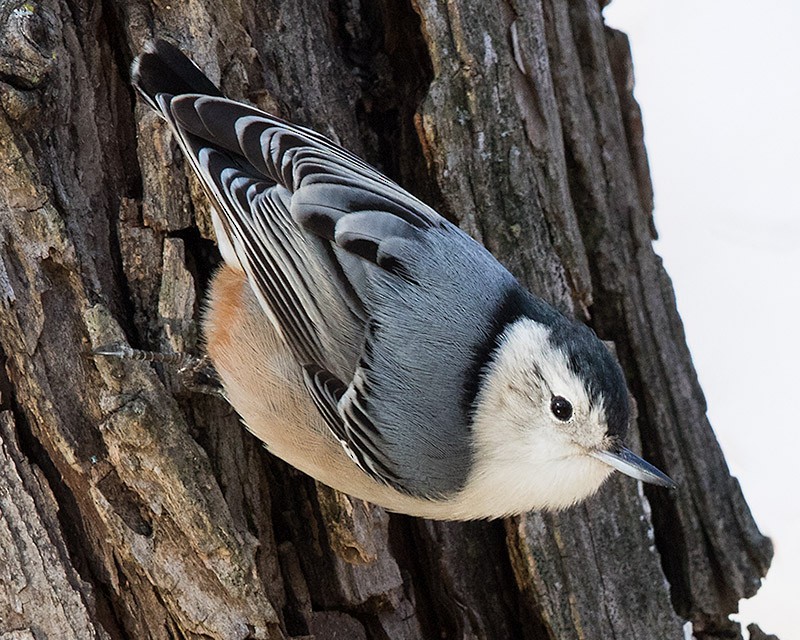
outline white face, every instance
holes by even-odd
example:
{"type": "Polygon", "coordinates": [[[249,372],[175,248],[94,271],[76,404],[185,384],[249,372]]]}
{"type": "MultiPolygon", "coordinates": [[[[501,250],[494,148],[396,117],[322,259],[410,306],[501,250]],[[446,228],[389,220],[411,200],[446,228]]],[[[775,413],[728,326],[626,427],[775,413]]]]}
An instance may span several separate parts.
{"type": "Polygon", "coordinates": [[[602,407],[592,404],[586,389],[570,368],[563,353],[551,345],[547,338],[547,329],[531,320],[524,319],[513,324],[505,335],[503,345],[484,379],[485,385],[477,399],[477,408],[473,425],[476,445],[476,466],[464,492],[464,500],[493,501],[497,516],[545,508],[564,508],[581,500],[595,492],[612,471],[611,467],[589,455],[593,451],[611,446],[602,407]]]}

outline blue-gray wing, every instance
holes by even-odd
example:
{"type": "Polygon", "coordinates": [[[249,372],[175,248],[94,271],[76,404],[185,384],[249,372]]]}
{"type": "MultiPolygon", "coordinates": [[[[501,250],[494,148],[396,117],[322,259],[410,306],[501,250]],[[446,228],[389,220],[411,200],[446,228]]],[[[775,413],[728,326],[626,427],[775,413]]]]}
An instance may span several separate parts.
{"type": "MultiPolygon", "coordinates": [[[[409,494],[437,498],[460,490],[472,466],[469,427],[475,380],[518,285],[488,252],[453,225],[364,162],[317,133],[290,124],[251,107],[216,96],[189,94],[174,96],[159,84],[159,74],[168,77],[149,56],[158,56],[159,42],[134,69],[134,82],[171,125],[218,212],[225,241],[244,270],[267,315],[303,368],[307,388],[329,427],[355,462],[373,477],[409,494]]],[[[181,68],[181,86],[198,84],[191,67],[181,68]]]]}

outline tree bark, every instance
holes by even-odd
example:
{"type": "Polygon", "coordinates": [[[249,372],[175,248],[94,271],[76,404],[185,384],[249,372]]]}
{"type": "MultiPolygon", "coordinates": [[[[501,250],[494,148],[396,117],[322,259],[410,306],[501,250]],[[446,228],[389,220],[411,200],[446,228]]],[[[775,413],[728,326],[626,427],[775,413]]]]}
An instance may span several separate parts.
{"type": "Polygon", "coordinates": [[[697,639],[741,638],[740,628],[728,619],[740,598],[754,595],[771,561],[772,545],[758,530],[710,428],[668,277],[653,249],[652,194],[626,36],[605,26],[597,0],[481,0],[175,1],[1,0],[0,7],[0,340],[3,361],[0,427],[0,638],[523,638],[527,639],[684,638],[689,621],[697,639]],[[484,243],[525,284],[614,343],[639,410],[632,443],[681,484],[675,494],[616,476],[585,504],[557,514],[534,513],[498,522],[436,523],[393,515],[325,488],[267,454],[223,401],[186,392],[164,366],[88,358],[90,348],[121,340],[143,349],[201,351],[198,323],[205,287],[219,257],[212,241],[208,205],[165,126],[135,100],[128,83],[128,65],[147,39],[157,36],[176,41],[225,92],[329,135],[371,162],[484,243]]]}

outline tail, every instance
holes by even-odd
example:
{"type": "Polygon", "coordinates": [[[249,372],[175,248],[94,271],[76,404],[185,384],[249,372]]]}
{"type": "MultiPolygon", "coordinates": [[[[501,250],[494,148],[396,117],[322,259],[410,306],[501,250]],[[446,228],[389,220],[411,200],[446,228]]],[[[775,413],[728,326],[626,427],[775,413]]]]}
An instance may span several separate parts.
{"type": "Polygon", "coordinates": [[[187,146],[186,134],[182,135],[170,111],[171,100],[175,95],[196,94],[225,98],[218,87],[185,55],[175,46],[161,39],[146,42],[142,52],[134,60],[131,66],[131,82],[146,104],[156,111],[158,115],[168,122],[190,163],[201,178],[202,183],[212,203],[211,216],[219,249],[226,263],[242,271],[230,237],[221,221],[217,210],[220,206],[207,181],[202,179],[202,175],[197,166],[196,155],[187,146]]]}
{"type": "Polygon", "coordinates": [[[200,94],[218,97],[224,97],[218,87],[188,58],[173,45],[161,39],[147,42],[143,51],[131,64],[131,82],[148,105],[157,111],[161,111],[156,98],[160,94],[176,95],[187,94],[200,94]]]}

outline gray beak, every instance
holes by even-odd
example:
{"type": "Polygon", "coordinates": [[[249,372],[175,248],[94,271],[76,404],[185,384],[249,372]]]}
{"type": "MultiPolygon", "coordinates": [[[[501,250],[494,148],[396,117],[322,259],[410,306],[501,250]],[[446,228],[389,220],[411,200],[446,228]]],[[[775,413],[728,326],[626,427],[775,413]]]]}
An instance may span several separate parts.
{"type": "Polygon", "coordinates": [[[672,479],[655,467],[641,458],[625,447],[621,447],[616,451],[599,450],[591,452],[591,455],[624,474],[647,483],[653,484],[672,489],[676,489],[677,485],[672,479]]]}

